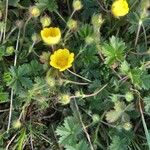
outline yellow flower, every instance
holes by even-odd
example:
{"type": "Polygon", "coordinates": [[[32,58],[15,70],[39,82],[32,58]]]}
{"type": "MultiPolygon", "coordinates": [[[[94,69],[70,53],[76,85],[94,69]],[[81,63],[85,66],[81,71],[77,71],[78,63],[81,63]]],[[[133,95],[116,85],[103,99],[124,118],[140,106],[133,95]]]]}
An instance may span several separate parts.
{"type": "Polygon", "coordinates": [[[58,49],[58,50],[54,52],[55,53],[51,55],[50,58],[50,65],[55,68],[58,69],[60,70],[58,71],[63,71],[71,67],[72,65],[73,60],[74,62],[74,53],[70,53],[68,49],[58,49]]]}
{"type": "Polygon", "coordinates": [[[61,36],[61,32],[59,28],[53,27],[55,28],[51,27],[49,28],[45,28],[42,30],[41,31],[41,36],[44,42],[49,45],[53,45],[59,43],[61,36]]]}
{"type": "Polygon", "coordinates": [[[127,13],[128,15],[129,9],[129,8],[128,4],[126,0],[115,0],[112,5],[111,10],[112,14],[116,17],[118,17],[125,16],[127,13]]]}

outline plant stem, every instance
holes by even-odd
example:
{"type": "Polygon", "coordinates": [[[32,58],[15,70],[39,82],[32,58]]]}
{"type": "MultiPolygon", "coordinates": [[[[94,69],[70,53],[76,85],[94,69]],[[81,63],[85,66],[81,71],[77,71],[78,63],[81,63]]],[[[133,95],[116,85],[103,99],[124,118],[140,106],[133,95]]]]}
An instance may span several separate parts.
{"type": "Polygon", "coordinates": [[[66,22],[64,18],[63,19],[62,15],[57,11],[54,12],[62,19],[62,20],[66,25],[66,22]]]}
{"type": "Polygon", "coordinates": [[[5,21],[4,28],[3,41],[5,40],[6,32],[7,23],[8,11],[8,0],[6,0],[6,6],[5,10],[6,8],[5,13],[5,21]]]}
{"type": "Polygon", "coordinates": [[[93,150],[94,150],[94,148],[91,141],[90,136],[87,131],[86,127],[83,122],[82,119],[78,106],[75,99],[74,100],[75,106],[77,110],[79,118],[80,121],[83,128],[83,130],[85,134],[90,145],[90,149],[93,150]]]}
{"type": "Polygon", "coordinates": [[[145,28],[143,24],[143,22],[141,25],[143,29],[145,41],[146,51],[147,49],[147,37],[145,28]]]}
{"type": "Polygon", "coordinates": [[[16,27],[14,27],[9,33],[6,38],[6,40],[9,39],[9,38],[13,32],[18,28],[16,27]]]}
{"type": "Polygon", "coordinates": [[[74,98],[86,98],[95,96],[101,92],[108,84],[105,84],[104,86],[97,91],[91,94],[84,95],[84,94],[76,96],[72,96],[70,97],[71,99],[74,98]]]}
{"type": "Polygon", "coordinates": [[[0,43],[2,40],[3,32],[3,28],[1,28],[0,35],[0,43]]]}
{"type": "Polygon", "coordinates": [[[135,41],[135,48],[137,45],[138,39],[141,27],[142,23],[142,22],[143,21],[139,20],[138,28],[135,41]]]}
{"type": "Polygon", "coordinates": [[[9,150],[9,147],[11,144],[15,139],[17,135],[16,133],[11,139],[10,141],[9,139],[9,142],[6,147],[6,150],[9,150]]]}
{"type": "Polygon", "coordinates": [[[66,82],[66,84],[70,83],[78,85],[88,85],[90,83],[83,83],[74,81],[63,79],[61,80],[64,82],[66,82]]]}
{"type": "Polygon", "coordinates": [[[23,29],[23,33],[22,42],[20,44],[20,50],[21,50],[25,39],[26,29],[27,25],[32,17],[30,16],[29,16],[24,25],[23,29]]]}
{"type": "Polygon", "coordinates": [[[76,11],[75,9],[70,16],[68,20],[72,19],[73,16],[76,11]]]}
{"type": "MultiPolygon", "coordinates": [[[[8,124],[7,129],[7,133],[9,131],[11,122],[12,115],[13,103],[13,99],[14,91],[12,87],[11,92],[10,104],[9,115],[8,124]]],[[[19,41],[20,37],[21,29],[19,28],[17,40],[15,51],[15,57],[14,62],[14,66],[16,66],[17,62],[18,53],[19,41]]]]}
{"type": "Polygon", "coordinates": [[[148,131],[147,127],[143,113],[140,100],[139,101],[139,107],[141,115],[143,125],[146,137],[148,146],[150,150],[150,135],[148,131]]]}
{"type": "Polygon", "coordinates": [[[92,81],[88,79],[77,74],[68,69],[67,69],[70,73],[86,81],[91,82],[92,82],[92,81]]]}
{"type": "Polygon", "coordinates": [[[84,53],[84,51],[87,47],[89,45],[86,44],[83,48],[83,49],[79,51],[75,58],[76,60],[83,51],[84,53]]]}

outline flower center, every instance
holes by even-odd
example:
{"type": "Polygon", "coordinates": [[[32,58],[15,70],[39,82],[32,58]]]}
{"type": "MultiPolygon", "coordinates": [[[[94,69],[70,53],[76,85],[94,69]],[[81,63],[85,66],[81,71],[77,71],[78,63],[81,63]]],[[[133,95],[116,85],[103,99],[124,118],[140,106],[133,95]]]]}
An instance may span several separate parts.
{"type": "Polygon", "coordinates": [[[59,34],[58,33],[55,29],[49,29],[46,31],[45,32],[44,36],[47,37],[52,36],[50,37],[55,37],[59,34]]]}
{"type": "Polygon", "coordinates": [[[59,67],[63,67],[67,66],[68,62],[68,57],[62,57],[58,58],[56,63],[59,67]]]}

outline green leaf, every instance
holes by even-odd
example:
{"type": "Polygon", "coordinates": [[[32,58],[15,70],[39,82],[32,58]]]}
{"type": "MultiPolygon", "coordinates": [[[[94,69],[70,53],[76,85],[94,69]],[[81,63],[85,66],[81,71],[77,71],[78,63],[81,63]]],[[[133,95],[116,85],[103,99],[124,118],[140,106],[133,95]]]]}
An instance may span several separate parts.
{"type": "Polygon", "coordinates": [[[123,75],[127,75],[128,72],[130,68],[130,63],[129,65],[127,61],[124,61],[121,63],[120,70],[123,75]]]}
{"type": "Polygon", "coordinates": [[[66,150],[90,150],[89,145],[83,140],[80,141],[80,142],[76,144],[71,146],[69,145],[65,146],[66,150]]]}
{"type": "Polygon", "coordinates": [[[138,68],[134,68],[136,69],[131,69],[128,75],[135,87],[141,88],[142,84],[142,77],[143,71],[138,68]]]}
{"type": "Polygon", "coordinates": [[[7,92],[3,92],[3,89],[0,85],[0,103],[2,103],[8,101],[9,94],[7,92]]]}
{"type": "Polygon", "coordinates": [[[125,43],[116,37],[114,36],[112,36],[109,41],[109,43],[106,42],[106,44],[105,42],[102,48],[102,52],[106,58],[105,59],[105,63],[109,65],[112,65],[119,62],[123,61],[125,56],[125,50],[126,48],[125,43]]]}
{"type": "Polygon", "coordinates": [[[2,46],[0,48],[0,62],[2,60],[4,55],[5,55],[5,48],[6,47],[2,46]]]}
{"type": "Polygon", "coordinates": [[[18,3],[20,0],[9,0],[8,3],[8,5],[16,7],[18,3]]]}
{"type": "Polygon", "coordinates": [[[150,74],[146,75],[143,75],[142,78],[142,87],[147,90],[149,90],[150,88],[150,74]]]}
{"type": "Polygon", "coordinates": [[[23,128],[20,132],[20,134],[17,140],[17,144],[12,148],[18,150],[22,150],[23,148],[24,143],[26,139],[26,129],[23,128]]]}
{"type": "Polygon", "coordinates": [[[109,150],[127,150],[127,146],[124,139],[120,139],[120,137],[116,136],[115,135],[112,139],[112,142],[110,146],[109,145],[109,150]]]}
{"type": "Polygon", "coordinates": [[[72,143],[76,143],[77,139],[78,139],[77,136],[81,131],[81,127],[77,121],[76,121],[74,117],[69,117],[65,118],[63,125],[58,127],[56,131],[57,135],[59,135],[60,136],[59,141],[60,144],[67,145],[71,145],[72,143]]]}
{"type": "Polygon", "coordinates": [[[51,12],[55,11],[59,8],[58,7],[56,0],[38,0],[38,3],[36,3],[37,7],[40,7],[38,8],[44,11],[46,9],[50,11],[51,12]]]}
{"type": "Polygon", "coordinates": [[[93,31],[93,30],[92,26],[88,24],[83,24],[85,25],[82,25],[78,32],[78,33],[81,38],[81,39],[85,40],[85,38],[92,35],[93,31]]]}

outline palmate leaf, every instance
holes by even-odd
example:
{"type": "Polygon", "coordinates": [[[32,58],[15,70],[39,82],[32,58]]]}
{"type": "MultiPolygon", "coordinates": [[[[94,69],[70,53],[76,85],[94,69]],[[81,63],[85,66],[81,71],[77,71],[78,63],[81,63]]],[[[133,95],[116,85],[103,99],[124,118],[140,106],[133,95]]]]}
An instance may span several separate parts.
{"type": "Polygon", "coordinates": [[[142,78],[142,86],[145,90],[149,90],[150,88],[150,74],[146,75],[143,75],[142,78]]]}
{"type": "Polygon", "coordinates": [[[12,78],[9,84],[10,87],[13,88],[15,93],[18,93],[22,90],[23,86],[26,90],[26,88],[30,88],[32,84],[32,80],[29,78],[27,73],[29,73],[28,65],[24,65],[20,66],[18,68],[16,67],[11,67],[10,71],[12,76],[12,78]]]}
{"type": "Polygon", "coordinates": [[[83,38],[85,41],[85,38],[92,35],[93,31],[93,29],[91,25],[87,24],[83,24],[79,30],[78,33],[82,40],[83,38]]]}
{"type": "Polygon", "coordinates": [[[58,127],[56,131],[57,135],[60,136],[59,141],[59,143],[65,145],[63,146],[68,145],[73,145],[71,144],[76,143],[77,139],[77,135],[81,132],[81,128],[80,124],[76,121],[74,117],[69,117],[65,118],[63,125],[58,127]]]}
{"type": "Polygon", "coordinates": [[[31,88],[32,84],[32,79],[42,73],[42,68],[41,64],[40,64],[36,61],[32,61],[28,64],[24,64],[18,67],[11,67],[10,71],[12,78],[9,84],[10,87],[14,89],[15,92],[18,92],[24,88],[27,89],[31,88]]]}
{"type": "Polygon", "coordinates": [[[97,54],[96,56],[97,53],[96,48],[93,46],[88,46],[85,51],[81,54],[83,63],[86,67],[87,65],[89,69],[91,65],[92,67],[93,64],[97,64],[99,61],[97,54]]]}
{"type": "Polygon", "coordinates": [[[116,37],[114,36],[112,36],[109,41],[109,43],[104,43],[103,47],[102,48],[102,52],[106,58],[105,59],[105,63],[109,65],[113,65],[113,64],[124,60],[125,55],[125,51],[126,47],[125,43],[116,37]]]}

